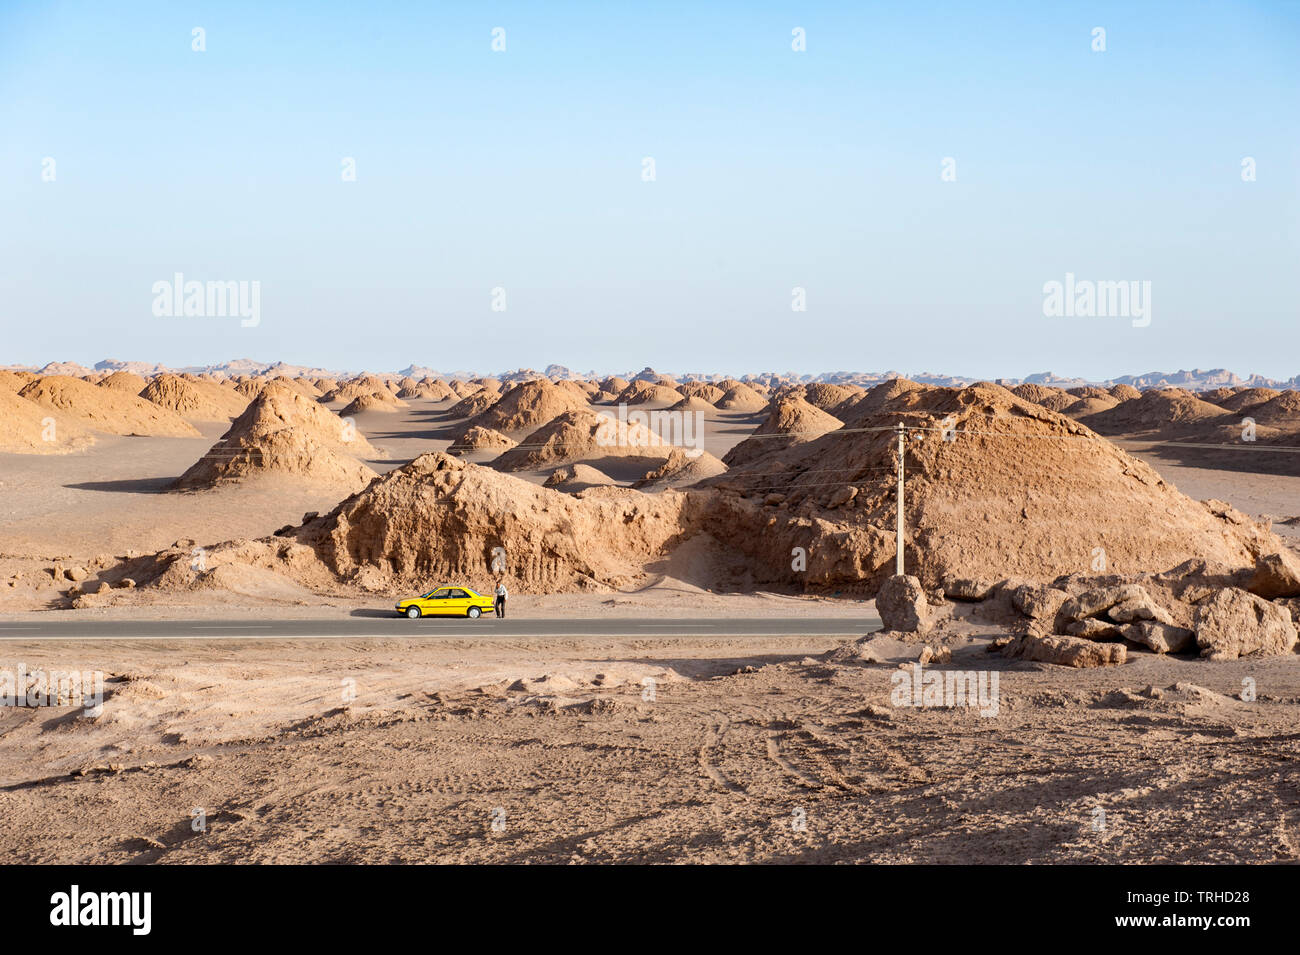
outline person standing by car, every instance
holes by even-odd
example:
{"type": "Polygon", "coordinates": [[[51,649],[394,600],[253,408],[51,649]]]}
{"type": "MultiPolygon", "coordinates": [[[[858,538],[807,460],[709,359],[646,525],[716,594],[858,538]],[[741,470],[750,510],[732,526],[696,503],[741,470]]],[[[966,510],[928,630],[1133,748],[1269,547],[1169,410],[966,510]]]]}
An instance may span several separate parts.
{"type": "Polygon", "coordinates": [[[505,618],[505,608],[508,592],[503,579],[499,579],[495,592],[494,607],[497,618],[505,618]]]}

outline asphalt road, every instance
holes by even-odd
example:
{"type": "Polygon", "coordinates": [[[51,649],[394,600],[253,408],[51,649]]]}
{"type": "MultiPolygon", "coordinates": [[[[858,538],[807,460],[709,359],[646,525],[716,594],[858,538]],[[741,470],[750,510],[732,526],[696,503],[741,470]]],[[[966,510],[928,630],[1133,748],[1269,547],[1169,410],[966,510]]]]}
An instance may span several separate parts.
{"type": "Polygon", "coordinates": [[[424,639],[442,636],[494,638],[553,637],[620,637],[722,636],[731,637],[814,636],[859,636],[881,627],[875,614],[857,618],[703,618],[698,620],[658,618],[504,619],[426,618],[415,620],[373,614],[340,619],[141,621],[111,619],[94,621],[67,619],[0,621],[0,639],[175,640],[351,638],[370,637],[412,637],[424,639]]]}

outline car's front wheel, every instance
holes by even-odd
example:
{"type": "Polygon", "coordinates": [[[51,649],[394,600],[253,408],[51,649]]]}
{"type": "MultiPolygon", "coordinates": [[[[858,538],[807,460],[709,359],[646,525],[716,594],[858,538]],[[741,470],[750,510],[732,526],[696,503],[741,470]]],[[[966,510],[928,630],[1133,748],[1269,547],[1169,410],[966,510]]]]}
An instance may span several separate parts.
{"type": "Polygon", "coordinates": [[[469,618],[477,618],[481,616],[481,609],[478,607],[470,607],[467,613],[469,618]]]}
{"type": "Polygon", "coordinates": [[[416,606],[407,607],[405,614],[408,619],[417,619],[421,617],[421,610],[416,606]]]}

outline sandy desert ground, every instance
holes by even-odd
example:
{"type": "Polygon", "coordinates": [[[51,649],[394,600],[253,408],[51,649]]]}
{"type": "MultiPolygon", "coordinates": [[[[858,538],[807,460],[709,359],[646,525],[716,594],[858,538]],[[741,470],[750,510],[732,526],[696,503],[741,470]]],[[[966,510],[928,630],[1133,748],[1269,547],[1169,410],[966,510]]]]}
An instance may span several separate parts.
{"type": "MultiPolygon", "coordinates": [[[[43,454],[17,425],[0,460],[0,613],[6,621],[160,619],[333,617],[382,610],[428,575],[463,566],[470,585],[490,590],[493,575],[479,550],[436,549],[433,539],[533,541],[551,556],[510,574],[514,617],[897,617],[871,597],[893,568],[892,537],[870,533],[889,513],[891,437],[870,429],[886,413],[920,424],[965,414],[959,459],[941,443],[919,446],[908,555],[929,595],[926,626],[863,636],[523,638],[402,637],[313,640],[0,641],[0,670],[103,672],[104,708],[11,706],[0,709],[0,839],[11,860],[41,862],[1285,862],[1300,859],[1296,599],[1282,591],[1300,542],[1300,475],[1287,452],[1175,448],[1232,427],[1241,410],[1163,392],[1156,398],[988,389],[804,388],[783,404],[779,381],[745,394],[650,382],[562,398],[557,406],[505,408],[511,383],[493,382],[442,395],[446,383],[316,382],[264,401],[263,382],[212,382],[213,412],[173,381],[154,385],[150,401],[176,419],[127,403],[116,425],[19,380],[10,383],[67,421],[77,441],[43,454]],[[702,459],[562,453],[596,411],[622,397],[659,409],[697,398],[706,423],[702,459]],[[1282,641],[1152,653],[1124,620],[1208,635],[1204,608],[1228,590],[1293,623],[1282,641]],[[997,678],[995,713],[972,706],[900,704],[896,691],[920,658],[925,672],[997,678]],[[793,527],[841,550],[805,587],[782,575],[793,527]],[[1034,609],[1044,598],[1059,612],[1101,590],[1138,587],[1149,608],[1121,618],[1119,601],[1055,621],[1034,609]],[[1044,429],[1038,442],[980,437],[1006,419],[1044,429]],[[1098,541],[1117,561],[1107,572],[1087,567],[1098,541]],[[351,417],[364,447],[329,430],[351,417]],[[1256,585],[1272,553],[1271,592],[1256,585]],[[460,457],[426,455],[477,442],[460,457]],[[461,400],[497,387],[480,408],[461,400]],[[191,567],[195,547],[212,565],[191,567]]],[[[1296,420],[1275,416],[1261,439],[1283,449],[1300,429],[1296,420]]]]}
{"type": "Polygon", "coordinates": [[[34,666],[99,668],[111,674],[104,717],[95,721],[52,711],[16,710],[4,715],[0,844],[13,862],[937,862],[942,863],[1293,862],[1300,858],[1300,733],[1300,670],[1285,657],[1217,664],[1149,655],[1115,670],[1001,662],[974,636],[956,663],[999,670],[1001,703],[996,718],[967,709],[911,709],[891,705],[891,666],[837,666],[822,658],[833,641],[681,639],[601,642],[383,641],[222,644],[4,645],[4,659],[34,666]],[[1256,680],[1258,699],[1240,701],[1244,676],[1256,680]],[[205,812],[206,833],[192,829],[194,809],[205,812]],[[355,699],[344,702],[345,680],[355,680],[355,699]]]}

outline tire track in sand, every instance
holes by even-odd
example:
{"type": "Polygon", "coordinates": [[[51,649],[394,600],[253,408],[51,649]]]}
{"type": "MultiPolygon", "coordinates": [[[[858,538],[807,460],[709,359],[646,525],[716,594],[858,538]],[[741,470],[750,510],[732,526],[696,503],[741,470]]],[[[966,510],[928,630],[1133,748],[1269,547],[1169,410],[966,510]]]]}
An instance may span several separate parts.
{"type": "Polygon", "coordinates": [[[720,713],[715,712],[710,715],[710,722],[706,724],[704,741],[699,750],[698,758],[701,768],[714,784],[726,791],[745,795],[746,789],[726,777],[710,756],[710,751],[717,748],[730,725],[729,720],[720,713]]]}

